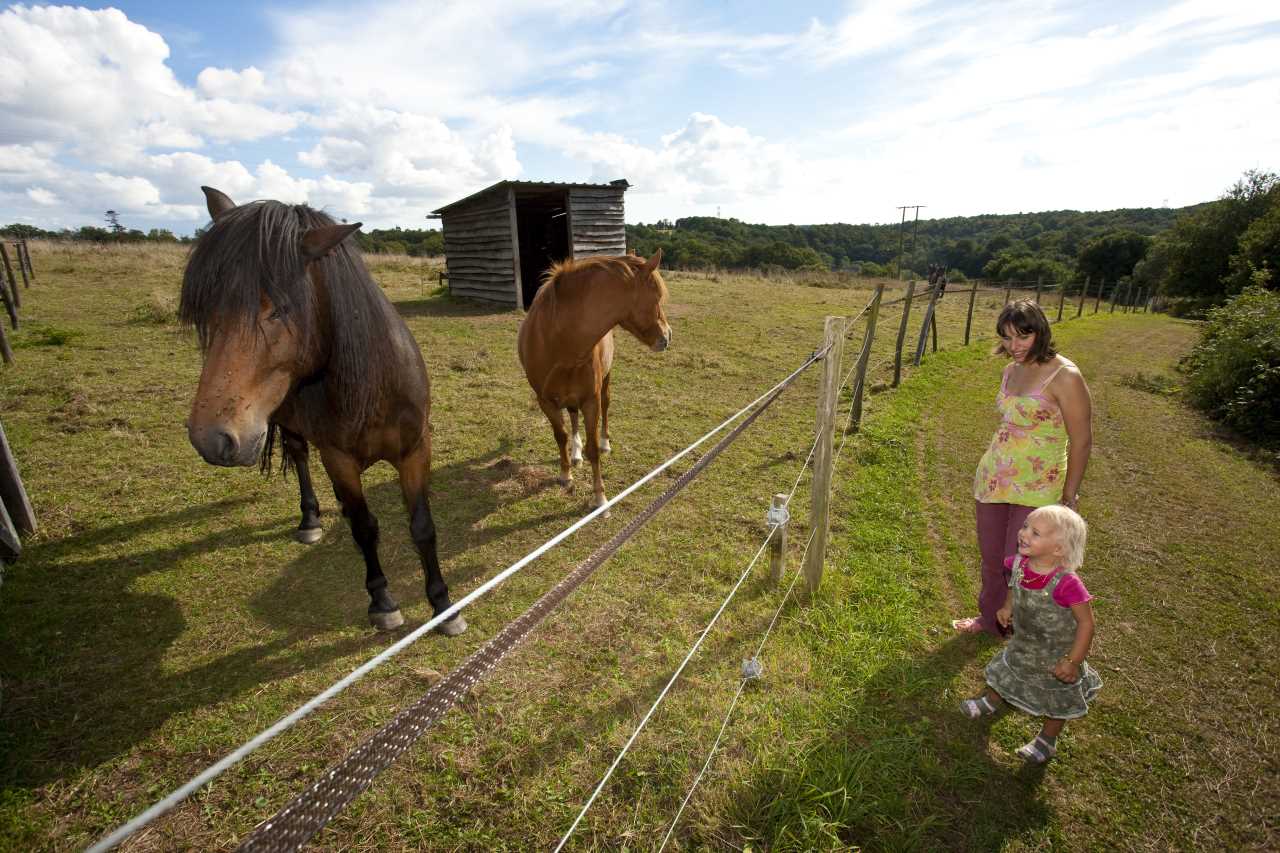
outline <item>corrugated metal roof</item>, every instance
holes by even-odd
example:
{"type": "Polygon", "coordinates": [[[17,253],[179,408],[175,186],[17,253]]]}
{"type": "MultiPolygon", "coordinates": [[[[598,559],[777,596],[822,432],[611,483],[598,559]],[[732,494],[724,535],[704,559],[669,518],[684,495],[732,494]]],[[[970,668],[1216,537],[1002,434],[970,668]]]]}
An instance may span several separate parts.
{"type": "Polygon", "coordinates": [[[624,191],[631,186],[624,178],[606,183],[550,182],[511,180],[501,181],[463,198],[432,211],[431,216],[437,216],[450,209],[466,203],[477,197],[496,189],[510,186],[516,189],[559,189],[582,188],[607,189],[621,187],[624,191]]]}

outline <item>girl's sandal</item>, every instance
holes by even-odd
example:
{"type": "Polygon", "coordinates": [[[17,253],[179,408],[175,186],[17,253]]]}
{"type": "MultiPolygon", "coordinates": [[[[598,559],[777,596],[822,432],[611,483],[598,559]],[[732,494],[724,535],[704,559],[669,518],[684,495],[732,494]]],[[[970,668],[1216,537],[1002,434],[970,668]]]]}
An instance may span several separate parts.
{"type": "Polygon", "coordinates": [[[1016,754],[1030,763],[1039,764],[1044,764],[1056,755],[1056,745],[1050,742],[1038,734],[1034,739],[1020,747],[1016,750],[1016,754]]]}
{"type": "Polygon", "coordinates": [[[962,701],[960,707],[963,713],[970,719],[977,719],[983,716],[987,716],[997,712],[998,706],[992,703],[985,694],[976,698],[962,701]]]}

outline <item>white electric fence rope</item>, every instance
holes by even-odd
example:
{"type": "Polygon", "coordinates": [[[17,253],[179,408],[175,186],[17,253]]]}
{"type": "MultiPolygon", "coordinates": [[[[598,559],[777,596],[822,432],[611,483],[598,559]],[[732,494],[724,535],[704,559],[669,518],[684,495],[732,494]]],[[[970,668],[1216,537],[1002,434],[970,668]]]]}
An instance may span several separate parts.
{"type": "Polygon", "coordinates": [[[557,851],[562,849],[631,747],[636,739],[718,620],[767,547],[770,538],[779,525],[770,524],[765,539],[717,611],[640,722],[633,733],[608,769],[555,849],[557,851]]]}
{"type": "MultiPolygon", "coordinates": [[[[708,768],[722,740],[728,724],[745,687],[750,678],[743,677],[722,723],[720,730],[700,771],[693,781],[672,822],[659,848],[659,853],[664,849],[672,836],[682,814],[708,768]]],[[[803,573],[798,569],[793,574],[792,580],[782,598],[769,625],[756,649],[753,659],[758,659],[762,650],[791,594],[797,581],[803,573]]],[[[802,566],[809,547],[814,537],[816,528],[811,531],[804,548],[798,565],[802,566]]]]}
{"type": "Polygon", "coordinates": [[[197,790],[291,727],[326,702],[360,680],[372,670],[466,607],[625,498],[744,415],[748,411],[787,384],[825,354],[824,350],[813,354],[797,369],[715,428],[585,516],[395,643],[247,742],[129,821],[119,827],[87,849],[87,853],[104,853],[177,805],[197,790]]]}

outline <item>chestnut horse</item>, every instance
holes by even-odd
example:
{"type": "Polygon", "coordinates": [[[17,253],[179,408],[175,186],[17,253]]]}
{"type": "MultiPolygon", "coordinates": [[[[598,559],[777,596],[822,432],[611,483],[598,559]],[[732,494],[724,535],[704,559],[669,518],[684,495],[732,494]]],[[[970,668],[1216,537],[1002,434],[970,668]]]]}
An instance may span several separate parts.
{"type": "MultiPolygon", "coordinates": [[[[239,206],[219,190],[203,187],[212,224],[192,249],[184,275],[179,308],[180,321],[197,330],[204,363],[188,424],[189,440],[207,463],[223,466],[260,466],[269,472],[276,438],[283,444],[281,468],[296,470],[301,492],[301,521],[294,537],[306,544],[320,539],[319,507],[308,470],[308,443],[315,445],[365,563],[370,622],[381,631],[404,624],[381,567],[377,551],[378,523],[366,503],[360,474],[381,459],[396,467],[413,539],[424,569],[427,597],[437,615],[451,606],[437,555],[437,535],[427,495],[431,452],[429,381],[419,347],[399,314],[372,279],[350,237],[361,224],[344,225],[306,206],[262,200],[239,206]]],[[[451,637],[466,629],[465,620],[458,614],[436,629],[451,637]]]]}
{"type": "Polygon", "coordinates": [[[520,327],[518,339],[519,357],[541,408],[549,420],[559,448],[561,473],[559,481],[569,489],[572,479],[571,464],[581,463],[583,442],[579,436],[578,415],[581,411],[586,433],[585,449],[593,470],[593,508],[606,503],[600,467],[600,453],[610,451],[608,421],[611,370],[614,348],[612,329],[619,325],[655,352],[666,350],[672,335],[662,307],[668,293],[658,269],[662,253],[660,249],[647,261],[635,256],[595,257],[558,263],[550,268],[520,327]],[[562,413],[565,408],[570,412],[573,430],[571,453],[562,413]]]}

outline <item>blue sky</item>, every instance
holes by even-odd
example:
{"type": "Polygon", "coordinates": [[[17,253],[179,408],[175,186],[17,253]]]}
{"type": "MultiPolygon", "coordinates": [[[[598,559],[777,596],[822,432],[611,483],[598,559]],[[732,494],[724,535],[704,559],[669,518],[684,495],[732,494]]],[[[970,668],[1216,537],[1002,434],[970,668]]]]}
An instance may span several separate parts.
{"type": "Polygon", "coordinates": [[[130,227],[189,233],[206,219],[199,185],[214,185],[240,201],[266,197],[309,204],[372,227],[425,227],[428,211],[502,179],[628,181],[627,221],[721,214],[756,223],[896,222],[898,204],[926,204],[921,217],[1188,204],[1215,198],[1247,169],[1280,170],[1280,3],[1234,0],[1114,3],[1046,0],[766,3],[585,0],[453,0],[346,3],[292,1],[257,3],[122,2],[111,6],[8,5],[0,13],[0,219],[56,228],[99,223],[109,207],[130,227]]]}

